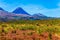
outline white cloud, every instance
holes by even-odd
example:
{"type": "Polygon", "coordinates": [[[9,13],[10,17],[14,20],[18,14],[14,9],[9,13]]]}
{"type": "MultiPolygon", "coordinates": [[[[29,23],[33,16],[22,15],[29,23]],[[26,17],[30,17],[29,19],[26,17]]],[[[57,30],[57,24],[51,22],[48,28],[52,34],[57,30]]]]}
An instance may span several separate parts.
{"type": "Polygon", "coordinates": [[[52,9],[44,9],[39,12],[42,13],[48,16],[56,17],[60,17],[60,2],[56,5],[59,7],[52,9]]]}
{"type": "Polygon", "coordinates": [[[29,13],[31,14],[40,13],[40,10],[45,9],[43,6],[33,5],[29,4],[31,5],[26,5],[20,6],[29,13]]]}
{"type": "Polygon", "coordinates": [[[60,17],[60,8],[55,8],[57,9],[45,9],[41,10],[41,14],[42,13],[48,16],[56,17],[60,17]]]}
{"type": "Polygon", "coordinates": [[[60,2],[56,5],[59,7],[60,7],[60,2]]]}
{"type": "Polygon", "coordinates": [[[47,16],[54,17],[60,17],[60,8],[59,7],[54,9],[48,9],[43,7],[43,6],[31,5],[25,5],[27,6],[23,6],[21,7],[29,13],[32,14],[39,13],[43,14],[47,16]]]}

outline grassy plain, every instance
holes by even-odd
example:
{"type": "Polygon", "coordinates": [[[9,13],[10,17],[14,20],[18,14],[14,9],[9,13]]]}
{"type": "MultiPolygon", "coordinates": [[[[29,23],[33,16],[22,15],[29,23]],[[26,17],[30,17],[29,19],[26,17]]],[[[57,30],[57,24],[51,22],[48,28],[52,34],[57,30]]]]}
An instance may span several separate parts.
{"type": "Polygon", "coordinates": [[[47,20],[21,20],[17,21],[19,20],[16,21],[12,20],[14,21],[1,22],[0,23],[0,40],[60,40],[60,19],[51,19],[47,20]]]}

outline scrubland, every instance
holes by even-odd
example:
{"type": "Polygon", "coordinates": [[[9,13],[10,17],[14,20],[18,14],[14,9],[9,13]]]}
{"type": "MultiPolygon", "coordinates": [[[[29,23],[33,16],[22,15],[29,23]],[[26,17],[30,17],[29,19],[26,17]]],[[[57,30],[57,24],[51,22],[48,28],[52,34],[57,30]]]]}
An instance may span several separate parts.
{"type": "Polygon", "coordinates": [[[0,40],[60,40],[60,19],[51,19],[47,20],[18,20],[14,21],[13,19],[13,21],[1,22],[0,23],[0,40]]]}

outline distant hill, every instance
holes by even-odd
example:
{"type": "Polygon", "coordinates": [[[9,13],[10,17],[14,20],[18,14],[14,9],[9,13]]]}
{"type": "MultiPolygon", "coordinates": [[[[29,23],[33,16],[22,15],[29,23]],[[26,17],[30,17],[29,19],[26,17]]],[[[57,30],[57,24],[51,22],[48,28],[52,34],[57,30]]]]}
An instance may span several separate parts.
{"type": "Polygon", "coordinates": [[[20,7],[18,8],[12,12],[5,11],[3,8],[0,8],[0,21],[4,21],[13,20],[36,20],[47,19],[51,19],[53,17],[48,17],[40,13],[38,13],[31,15],[21,8],[20,7]]]}
{"type": "Polygon", "coordinates": [[[31,16],[35,18],[33,19],[39,19],[37,20],[42,19],[47,19],[48,17],[40,13],[35,13],[37,14],[34,14],[31,16]]]}
{"type": "Polygon", "coordinates": [[[2,8],[0,8],[0,21],[1,21],[5,20],[3,21],[11,20],[15,19],[13,20],[19,20],[17,19],[21,20],[21,19],[25,20],[29,19],[27,17],[31,15],[27,14],[22,14],[24,13],[19,14],[6,11],[2,8]]]}
{"type": "Polygon", "coordinates": [[[19,7],[15,9],[12,13],[19,14],[25,14],[29,15],[27,12],[22,9],[22,8],[19,7]]]}

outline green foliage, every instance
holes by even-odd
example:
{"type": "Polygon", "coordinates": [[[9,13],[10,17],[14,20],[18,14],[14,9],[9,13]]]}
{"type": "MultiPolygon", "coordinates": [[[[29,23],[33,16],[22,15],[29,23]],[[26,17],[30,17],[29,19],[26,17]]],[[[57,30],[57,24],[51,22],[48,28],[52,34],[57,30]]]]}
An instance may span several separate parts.
{"type": "Polygon", "coordinates": [[[20,28],[20,30],[36,30],[36,27],[34,26],[22,26],[18,28],[20,28]]]}
{"type": "MultiPolygon", "coordinates": [[[[9,29],[9,28],[14,29],[27,30],[34,30],[38,33],[46,32],[53,33],[57,33],[55,32],[60,33],[60,26],[59,28],[60,24],[60,19],[50,19],[48,20],[33,20],[35,21],[31,20],[18,20],[20,21],[16,20],[15,21],[13,20],[14,21],[2,22],[0,23],[0,27],[4,29],[6,31],[10,30],[9,29]],[[42,24],[44,26],[39,25],[42,24]],[[19,25],[18,26],[18,24],[19,24],[19,25]],[[24,26],[24,24],[25,24],[25,25],[24,26]],[[32,25],[31,26],[31,24],[32,24],[32,25]],[[37,26],[37,24],[38,24],[38,25],[37,26]],[[7,25],[8,25],[8,26],[7,27],[7,25]]],[[[1,30],[0,29],[0,31],[1,31],[1,30]]]]}

